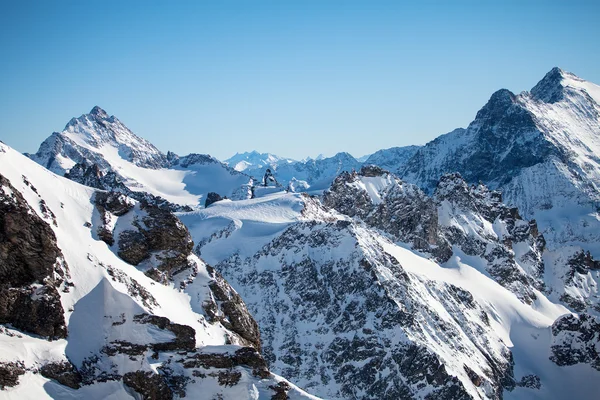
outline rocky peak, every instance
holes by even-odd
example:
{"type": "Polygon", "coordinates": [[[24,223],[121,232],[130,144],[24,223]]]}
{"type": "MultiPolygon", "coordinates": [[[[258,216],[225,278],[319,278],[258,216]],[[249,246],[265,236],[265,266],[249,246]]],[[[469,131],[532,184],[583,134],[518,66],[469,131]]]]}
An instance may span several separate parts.
{"type": "Polygon", "coordinates": [[[361,167],[359,174],[366,177],[373,177],[382,176],[389,172],[378,166],[374,165],[365,165],[361,167]]]}
{"type": "Polygon", "coordinates": [[[515,103],[515,94],[506,89],[501,89],[492,94],[492,95],[485,106],[477,113],[476,120],[496,120],[502,117],[502,115],[515,103]]]}
{"type": "Polygon", "coordinates": [[[220,163],[219,161],[210,155],[204,154],[191,153],[191,154],[173,160],[173,165],[178,165],[182,167],[182,168],[186,168],[190,166],[190,165],[199,164],[201,165],[206,164],[220,163]]]}
{"type": "Polygon", "coordinates": [[[444,200],[448,198],[453,198],[459,196],[465,196],[469,194],[469,186],[463,178],[460,173],[456,172],[454,173],[444,174],[440,179],[436,188],[435,197],[440,200],[444,200]]]}
{"type": "Polygon", "coordinates": [[[564,93],[564,87],[562,83],[564,78],[567,73],[558,67],[555,67],[547,73],[541,81],[537,83],[530,93],[536,99],[548,103],[554,103],[563,99],[564,93]]]}
{"type": "Polygon", "coordinates": [[[337,152],[339,153],[335,154],[332,158],[336,160],[356,162],[356,160],[353,156],[346,152],[337,152]]]}
{"type": "Polygon", "coordinates": [[[100,107],[96,105],[96,106],[93,107],[89,114],[95,117],[100,119],[104,119],[108,118],[108,115],[105,110],[104,110],[100,107]]]}

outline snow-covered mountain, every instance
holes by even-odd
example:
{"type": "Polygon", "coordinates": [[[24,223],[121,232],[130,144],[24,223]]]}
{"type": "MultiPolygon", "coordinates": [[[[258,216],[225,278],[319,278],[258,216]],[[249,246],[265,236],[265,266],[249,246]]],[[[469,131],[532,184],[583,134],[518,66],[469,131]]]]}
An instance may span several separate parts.
{"type": "Polygon", "coordinates": [[[264,174],[264,170],[274,164],[283,163],[289,163],[296,162],[294,159],[284,158],[268,153],[260,153],[256,151],[252,151],[250,152],[238,153],[223,162],[236,170],[242,172],[248,169],[254,170],[258,169],[262,169],[264,174]]]}
{"type": "Polygon", "coordinates": [[[301,161],[294,161],[290,159],[277,157],[267,153],[261,154],[254,151],[250,153],[237,154],[225,162],[231,165],[238,161],[235,168],[260,181],[268,168],[272,171],[279,184],[295,192],[302,192],[306,191],[317,192],[324,190],[331,184],[337,175],[344,171],[359,169],[362,164],[349,154],[342,152],[327,158],[320,156],[314,159],[308,158],[301,161]]]}
{"type": "Polygon", "coordinates": [[[0,397],[5,399],[82,398],[142,399],[203,398],[253,399],[264,398],[311,398],[292,384],[270,373],[261,353],[261,341],[257,325],[239,296],[217,272],[192,253],[193,243],[185,226],[170,212],[147,203],[136,201],[120,193],[99,191],[76,183],[54,174],[0,142],[0,324],[0,397]]]}
{"type": "Polygon", "coordinates": [[[536,220],[550,247],[566,245],[579,245],[591,251],[594,256],[600,256],[600,157],[600,87],[555,67],[530,91],[516,95],[505,89],[495,92],[467,129],[459,129],[439,137],[420,149],[416,153],[400,171],[402,179],[416,184],[427,192],[432,193],[440,176],[446,173],[458,172],[470,183],[483,182],[492,189],[500,189],[507,204],[518,207],[524,217],[536,220]]]}
{"type": "Polygon", "coordinates": [[[0,384],[10,398],[129,397],[172,398],[225,398],[303,398],[307,395],[279,374],[313,395],[334,399],[533,399],[594,398],[600,389],[600,261],[599,173],[600,87],[555,68],[531,91],[515,95],[504,89],[494,94],[467,129],[458,129],[423,146],[380,150],[361,163],[345,152],[332,157],[294,161],[256,152],[235,155],[226,166],[210,156],[163,154],[99,108],[69,123],[63,132],[53,134],[31,158],[62,176],[57,176],[0,144],[0,310],[0,384]],[[268,167],[280,185],[258,186],[268,167]],[[103,192],[63,179],[62,175],[88,186],[112,190],[103,192]]]}
{"type": "Polygon", "coordinates": [[[580,247],[570,246],[548,249],[544,237],[539,230],[535,220],[527,221],[520,214],[518,208],[510,208],[503,204],[501,192],[490,190],[482,184],[469,186],[458,173],[442,176],[432,196],[428,196],[416,186],[402,181],[388,172],[374,166],[361,168],[360,173],[341,174],[324,196],[324,204],[347,215],[359,218],[370,226],[389,235],[396,241],[402,242],[442,263],[448,262],[452,257],[477,257],[481,259],[481,271],[514,293],[523,301],[529,304],[536,299],[535,290],[541,291],[555,303],[562,303],[575,311],[598,315],[600,274],[598,272],[600,264],[580,247]]]}
{"type": "MultiPolygon", "coordinates": [[[[517,212],[503,205],[499,197],[483,187],[469,188],[459,176],[449,176],[441,183],[435,201],[413,185],[408,185],[372,166],[360,174],[342,174],[325,196],[325,204],[357,211],[353,218],[338,213],[305,194],[276,194],[258,199],[219,202],[205,210],[178,214],[197,243],[196,252],[222,273],[245,300],[261,329],[265,356],[273,371],[288,377],[311,393],[325,398],[380,399],[415,398],[474,399],[589,397],[599,389],[594,356],[567,356],[580,343],[588,352],[597,342],[593,329],[599,321],[589,313],[574,317],[564,306],[547,298],[540,267],[543,241],[532,223],[522,220],[517,212]],[[398,241],[400,237],[416,239],[418,235],[430,253],[413,250],[417,241],[398,241]],[[428,206],[433,211],[434,235],[427,236],[428,206]],[[447,247],[438,257],[431,255],[440,243],[447,247]],[[385,224],[375,224],[368,216],[385,224]],[[388,213],[378,217],[386,208],[388,213]]],[[[575,271],[576,278],[595,271],[575,271]]]]}
{"type": "Polygon", "coordinates": [[[135,135],[118,119],[96,106],[90,112],[70,121],[62,132],[55,132],[42,143],[37,153],[28,156],[39,164],[60,175],[69,174],[70,179],[102,189],[117,190],[137,198],[158,203],[171,203],[175,206],[197,207],[203,205],[209,192],[214,192],[229,198],[247,198],[251,196],[250,186],[252,182],[250,177],[226,166],[211,156],[199,154],[192,154],[180,157],[173,153],[163,154],[149,142],[135,135]]]}

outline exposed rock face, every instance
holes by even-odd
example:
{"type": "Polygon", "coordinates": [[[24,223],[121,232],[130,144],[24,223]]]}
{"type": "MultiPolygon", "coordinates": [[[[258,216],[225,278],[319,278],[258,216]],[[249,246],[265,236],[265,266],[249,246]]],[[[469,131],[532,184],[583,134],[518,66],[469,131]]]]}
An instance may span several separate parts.
{"type": "Polygon", "coordinates": [[[133,321],[140,324],[151,324],[163,330],[167,330],[171,332],[175,335],[175,339],[169,342],[166,342],[150,345],[154,351],[176,351],[174,350],[190,351],[195,349],[195,330],[189,326],[171,323],[171,322],[168,318],[155,316],[146,314],[141,314],[134,316],[133,321]]]}
{"type": "Polygon", "coordinates": [[[271,398],[271,400],[289,400],[289,395],[288,397],[287,393],[289,389],[289,385],[284,382],[280,382],[275,386],[270,386],[270,387],[275,393],[271,398]]]}
{"type": "Polygon", "coordinates": [[[49,379],[52,379],[63,385],[76,389],[80,388],[82,380],[80,373],[77,370],[69,361],[65,361],[61,362],[55,362],[46,364],[40,368],[41,375],[49,379]]]}
{"type": "Polygon", "coordinates": [[[207,207],[216,202],[223,200],[223,198],[217,193],[213,192],[209,192],[206,198],[205,205],[205,207],[207,207]]]}
{"type": "Polygon", "coordinates": [[[0,287],[0,323],[10,323],[16,328],[23,331],[33,333],[47,338],[51,340],[61,338],[67,337],[67,329],[64,317],[64,312],[60,299],[60,295],[55,287],[48,285],[38,286],[28,286],[21,288],[6,288],[6,286],[0,287]]]}
{"type": "Polygon", "coordinates": [[[53,277],[54,273],[60,271],[55,267],[58,258],[62,255],[56,244],[56,238],[50,226],[35,213],[27,203],[19,191],[14,188],[7,179],[0,175],[0,282],[5,285],[18,287],[31,284],[35,282],[42,283],[47,277],[53,277]]]}
{"type": "Polygon", "coordinates": [[[575,247],[570,253],[567,251],[565,256],[556,261],[554,268],[557,271],[556,275],[562,280],[563,286],[562,290],[556,290],[560,295],[559,300],[576,312],[585,312],[594,313],[600,310],[594,288],[597,287],[597,283],[599,279],[600,266],[600,262],[595,260],[590,253],[575,247]]]}
{"type": "Polygon", "coordinates": [[[510,208],[503,204],[500,193],[488,190],[484,185],[469,186],[459,174],[449,174],[442,176],[432,197],[428,196],[414,185],[408,184],[378,166],[363,167],[359,173],[342,173],[324,195],[324,204],[352,217],[361,219],[370,226],[392,235],[395,240],[411,244],[413,248],[429,253],[439,262],[447,262],[453,254],[453,246],[470,256],[480,257],[487,263],[487,272],[497,281],[527,302],[536,299],[532,289],[544,290],[542,253],[545,245],[544,238],[539,234],[535,221],[523,221],[516,208],[510,208]]]}
{"type": "Polygon", "coordinates": [[[600,322],[597,317],[583,313],[578,316],[571,314],[564,315],[555,321],[552,327],[552,344],[551,348],[552,352],[550,359],[556,364],[561,366],[572,365],[580,363],[587,363],[600,372],[600,356],[599,352],[600,344],[600,322]]]}
{"type": "Polygon", "coordinates": [[[219,322],[228,329],[234,332],[247,341],[249,345],[260,351],[261,349],[260,334],[258,325],[247,309],[246,306],[240,296],[214,268],[207,266],[207,270],[213,279],[209,285],[209,287],[213,295],[212,301],[207,301],[202,305],[207,314],[209,322],[219,322]]]}
{"type": "Polygon", "coordinates": [[[228,167],[209,155],[195,154],[180,157],[170,152],[165,155],[149,142],[137,136],[115,117],[96,106],[90,113],[74,118],[67,124],[62,132],[55,132],[41,144],[37,153],[26,155],[34,161],[58,174],[85,185],[104,190],[121,192],[141,202],[145,201],[150,204],[172,211],[191,211],[193,207],[200,205],[189,201],[190,196],[179,205],[171,201],[179,201],[182,197],[168,198],[172,193],[161,191],[161,184],[154,188],[150,182],[148,187],[138,180],[139,176],[134,171],[140,168],[147,169],[147,176],[155,175],[155,179],[177,179],[174,183],[181,184],[181,175],[175,171],[188,170],[193,171],[182,183],[191,184],[193,194],[184,189],[180,193],[205,198],[211,187],[205,183],[217,173],[221,178],[217,190],[232,199],[245,199],[250,197],[251,177],[228,167]],[[120,162],[114,163],[114,155],[122,158],[120,162]],[[165,176],[159,169],[170,169],[165,176]]]}
{"type": "Polygon", "coordinates": [[[136,265],[152,256],[159,262],[155,269],[147,271],[148,275],[159,281],[163,281],[190,267],[187,260],[193,249],[193,242],[187,229],[176,216],[165,210],[141,202],[140,209],[147,213],[132,224],[137,230],[126,230],[121,233],[119,239],[119,256],[132,264],[136,265]]]}
{"type": "Polygon", "coordinates": [[[67,365],[53,365],[45,369],[46,376],[65,384],[89,384],[111,380],[122,380],[129,387],[146,399],[169,399],[174,396],[185,397],[188,384],[195,378],[213,378],[222,386],[234,386],[238,384],[245,369],[249,369],[258,379],[265,379],[271,376],[265,361],[257,349],[250,347],[229,346],[227,350],[220,349],[213,351],[210,346],[197,349],[195,339],[196,333],[194,329],[188,326],[174,323],[167,318],[148,314],[129,315],[121,314],[117,320],[111,316],[106,318],[114,320],[107,332],[107,338],[115,334],[125,326],[137,332],[160,333],[154,340],[135,341],[117,340],[108,341],[100,350],[98,354],[84,360],[79,372],[74,370],[67,365]],[[131,371],[131,367],[121,368],[118,363],[125,355],[135,365],[151,358],[159,365],[157,373],[143,369],[131,371]],[[159,339],[168,337],[171,333],[171,340],[159,339]]]}
{"type": "Polygon", "coordinates": [[[508,182],[524,168],[537,164],[553,153],[554,149],[545,141],[536,126],[533,116],[517,102],[515,94],[505,89],[501,89],[493,94],[486,105],[478,112],[475,119],[466,130],[462,129],[441,136],[417,151],[400,174],[405,180],[417,184],[431,194],[440,177],[445,173],[458,172],[470,183],[484,182],[495,188],[508,182]],[[440,158],[435,158],[436,150],[442,154],[440,158]],[[498,148],[507,149],[499,153],[498,148]]]}
{"type": "Polygon", "coordinates": [[[94,201],[99,214],[101,222],[96,231],[98,238],[104,241],[110,246],[115,245],[114,231],[118,229],[118,256],[127,262],[136,266],[144,262],[149,263],[148,275],[160,282],[167,282],[175,275],[191,267],[187,259],[193,248],[193,243],[187,229],[174,214],[167,210],[144,202],[138,204],[123,194],[114,192],[97,192],[94,201]],[[119,221],[124,221],[122,228],[119,221]]]}
{"type": "Polygon", "coordinates": [[[441,257],[449,252],[448,245],[439,238],[438,230],[437,211],[434,201],[414,185],[404,184],[392,175],[377,166],[366,166],[360,169],[360,173],[343,173],[335,180],[330,189],[324,193],[324,205],[332,208],[351,217],[358,217],[370,225],[395,236],[413,245],[417,250],[430,250],[434,245],[441,257]],[[359,182],[362,176],[368,181],[372,180],[385,188],[380,199],[371,199],[368,192],[360,186],[359,182]],[[385,197],[385,201],[380,200],[385,197]]]}
{"type": "Polygon", "coordinates": [[[169,400],[173,398],[173,394],[164,379],[161,375],[150,372],[137,371],[126,373],[123,377],[124,384],[131,388],[136,392],[140,394],[144,400],[169,400]]]}
{"type": "Polygon", "coordinates": [[[517,386],[524,387],[532,389],[539,389],[542,387],[541,382],[539,377],[535,375],[525,375],[521,380],[521,381],[517,383],[517,386]]]}
{"type": "Polygon", "coordinates": [[[545,245],[545,239],[538,233],[536,221],[524,221],[516,208],[510,208],[502,203],[502,195],[498,192],[489,190],[483,185],[469,186],[459,174],[448,174],[441,177],[433,197],[438,205],[438,215],[441,221],[440,231],[449,245],[458,247],[468,256],[480,256],[487,264],[486,269],[495,280],[513,292],[524,301],[529,303],[537,298],[532,289],[545,290],[545,285],[543,280],[544,266],[542,255],[545,245]]]}
{"type": "Polygon", "coordinates": [[[181,211],[191,211],[192,207],[174,204],[159,196],[156,196],[146,192],[130,190],[122,181],[122,179],[118,174],[111,170],[104,171],[97,165],[84,160],[83,162],[75,164],[64,176],[69,179],[87,186],[107,191],[113,193],[120,193],[129,197],[172,212],[181,211]]]}
{"type": "Polygon", "coordinates": [[[600,270],[600,261],[594,260],[589,251],[582,251],[584,250],[578,252],[569,260],[568,265],[571,267],[569,273],[569,278],[572,279],[575,273],[578,273],[584,275],[591,271],[596,271],[600,270]]]}
{"type": "MultiPolygon", "coordinates": [[[[121,193],[97,192],[46,171],[0,142],[0,356],[0,389],[9,389],[8,396],[30,398],[42,393],[95,398],[126,394],[138,398],[209,398],[236,399],[242,396],[269,398],[273,392],[269,387],[283,379],[272,375],[258,350],[260,341],[258,329],[240,297],[222,278],[191,252],[192,244],[187,230],[173,214],[144,203],[140,204],[121,193]],[[108,250],[118,253],[120,234],[127,231],[137,232],[151,253],[134,268],[108,250]],[[183,364],[201,353],[210,358],[220,357],[230,361],[226,369],[211,366],[186,368],[183,364]],[[142,273],[153,269],[163,274],[158,278],[172,279],[166,286],[159,285],[142,273]],[[177,269],[179,260],[185,260],[186,272],[178,274],[177,269]],[[213,304],[211,316],[202,304],[213,304]],[[45,341],[62,337],[68,340],[45,341]],[[66,267],[68,261],[72,269],[70,274],[66,267]],[[65,324],[68,317],[68,338],[65,324]]],[[[302,396],[301,390],[291,386],[290,393],[302,396]]]]}
{"type": "Polygon", "coordinates": [[[56,287],[62,283],[66,270],[61,252],[57,247],[55,235],[48,223],[41,219],[28,204],[19,191],[14,188],[7,179],[0,174],[0,323],[9,323],[18,329],[52,339],[63,338],[67,335],[64,313],[56,287]]]}
{"type": "Polygon", "coordinates": [[[90,187],[106,190],[116,191],[129,194],[130,190],[124,185],[119,177],[115,172],[111,171],[104,173],[97,164],[90,164],[84,160],[83,162],[75,164],[65,175],[66,178],[90,187]]]}
{"type": "Polygon", "coordinates": [[[434,398],[460,399],[474,397],[478,389],[489,398],[501,399],[503,390],[513,388],[512,357],[507,346],[491,336],[486,314],[467,292],[455,286],[426,281],[406,273],[401,265],[384,251],[372,233],[348,220],[340,220],[330,213],[326,221],[311,220],[294,224],[252,256],[243,259],[236,255],[216,265],[249,302],[248,306],[261,325],[263,350],[271,370],[288,377],[315,394],[327,398],[363,398],[367,399],[434,398]],[[459,349],[470,357],[469,368],[477,374],[477,387],[464,369],[450,370],[444,356],[430,350],[430,339],[451,349],[459,349]],[[441,318],[430,304],[440,302],[453,316],[452,322],[441,318]],[[423,332],[436,332],[440,337],[433,339],[423,332]]]}
{"type": "Polygon", "coordinates": [[[197,368],[212,369],[210,368],[225,369],[229,369],[241,366],[251,367],[253,375],[264,379],[270,376],[266,361],[264,359],[256,349],[249,347],[245,347],[237,350],[232,354],[205,353],[197,352],[187,357],[182,361],[184,368],[190,369],[197,368]]]}
{"type": "Polygon", "coordinates": [[[21,362],[0,362],[0,390],[4,390],[8,387],[13,387],[19,384],[19,376],[24,374],[27,371],[21,362]]]}
{"type": "Polygon", "coordinates": [[[110,246],[114,244],[114,238],[111,228],[113,216],[118,217],[123,215],[130,211],[134,206],[134,202],[123,194],[116,192],[96,192],[94,198],[94,202],[100,215],[101,223],[97,228],[96,232],[99,238],[110,246]]]}

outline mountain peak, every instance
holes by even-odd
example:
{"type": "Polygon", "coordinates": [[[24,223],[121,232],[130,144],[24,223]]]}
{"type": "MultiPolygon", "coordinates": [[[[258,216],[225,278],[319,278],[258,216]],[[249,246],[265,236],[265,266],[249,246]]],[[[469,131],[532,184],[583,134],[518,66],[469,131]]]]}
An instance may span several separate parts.
{"type": "Polygon", "coordinates": [[[531,95],[536,99],[548,103],[554,103],[561,100],[563,97],[563,88],[564,90],[563,80],[568,73],[558,67],[554,67],[547,73],[541,81],[537,83],[531,91],[531,95]]]}
{"type": "Polygon", "coordinates": [[[492,95],[484,107],[477,113],[476,120],[494,119],[501,115],[511,106],[512,106],[515,100],[515,95],[510,91],[506,89],[500,89],[492,94],[492,95]]]}
{"type": "Polygon", "coordinates": [[[105,110],[100,107],[96,105],[96,106],[93,107],[89,114],[92,115],[96,116],[100,118],[107,118],[108,116],[108,115],[105,110]]]}

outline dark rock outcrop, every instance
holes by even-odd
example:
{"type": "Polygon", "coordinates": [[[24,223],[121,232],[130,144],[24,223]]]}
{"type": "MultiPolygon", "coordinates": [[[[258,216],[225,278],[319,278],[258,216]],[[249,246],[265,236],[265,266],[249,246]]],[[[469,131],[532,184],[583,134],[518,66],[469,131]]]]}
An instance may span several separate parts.
{"type": "Polygon", "coordinates": [[[290,398],[287,394],[290,388],[290,386],[285,382],[280,382],[276,385],[269,386],[270,390],[271,389],[275,392],[271,398],[271,400],[287,400],[290,398]]]}
{"type": "Polygon", "coordinates": [[[190,351],[195,349],[195,330],[189,326],[173,323],[168,318],[145,314],[142,314],[134,316],[134,322],[141,324],[150,324],[154,325],[160,329],[167,330],[171,332],[175,335],[175,339],[169,342],[151,344],[152,349],[155,351],[175,351],[179,350],[186,351],[190,351]]]}
{"type": "Polygon", "coordinates": [[[56,288],[48,285],[35,287],[35,286],[20,288],[7,288],[4,286],[0,286],[0,323],[10,323],[16,328],[25,332],[30,332],[51,339],[66,338],[67,334],[67,329],[64,317],[64,311],[60,300],[60,296],[56,288]]]}
{"type": "Polygon", "coordinates": [[[323,204],[351,217],[358,217],[370,225],[412,244],[418,250],[429,250],[434,247],[441,257],[449,251],[448,246],[444,241],[440,241],[438,233],[437,209],[432,199],[414,185],[404,184],[398,180],[387,189],[384,196],[385,200],[379,203],[374,203],[365,190],[361,190],[353,184],[362,176],[367,178],[376,177],[397,179],[386,171],[376,166],[363,166],[359,172],[344,172],[337,177],[330,188],[324,194],[323,204]]]}
{"type": "Polygon", "coordinates": [[[210,323],[218,321],[226,328],[236,333],[250,345],[260,351],[261,349],[260,334],[258,325],[247,309],[245,304],[239,295],[215,269],[207,265],[207,269],[213,281],[210,282],[209,287],[214,297],[211,301],[206,301],[203,306],[210,323]]]}
{"type": "MultiPolygon", "coordinates": [[[[492,398],[499,399],[504,389],[511,386],[512,366],[509,348],[495,351],[497,343],[488,340],[489,320],[484,318],[485,312],[469,293],[455,286],[432,282],[421,282],[418,277],[408,274],[395,258],[386,253],[370,230],[349,220],[335,218],[336,214],[314,209],[309,198],[305,199],[306,216],[322,212],[324,221],[307,220],[292,225],[251,257],[241,258],[235,255],[215,266],[245,295],[254,301],[248,305],[260,324],[264,355],[272,371],[292,379],[310,392],[325,398],[356,398],[356,392],[366,399],[424,398],[429,392],[431,398],[469,399],[466,385],[476,379],[492,398]],[[427,345],[429,338],[422,332],[436,332],[435,342],[478,358],[477,364],[470,363],[471,370],[477,369],[479,378],[467,376],[466,372],[448,369],[442,355],[431,351],[427,345]],[[452,316],[451,322],[437,314],[436,310],[423,300],[423,291],[431,294],[452,316]],[[464,380],[459,379],[455,374],[462,374],[464,380]],[[383,370],[394,371],[382,375],[383,370]]],[[[211,365],[225,368],[231,365],[231,360],[206,354],[201,360],[189,359],[189,366],[211,365]]]]}
{"type": "Polygon", "coordinates": [[[205,208],[216,202],[223,200],[223,196],[222,198],[218,193],[213,192],[209,192],[207,195],[205,203],[205,208]]]}
{"type": "Polygon", "coordinates": [[[103,172],[98,164],[90,163],[86,160],[83,161],[74,165],[64,176],[69,179],[87,186],[103,190],[115,191],[123,193],[129,193],[130,191],[123,183],[120,177],[114,171],[103,172]]]}
{"type": "Polygon", "coordinates": [[[0,362],[0,390],[4,390],[8,387],[13,387],[18,385],[19,381],[19,376],[23,375],[26,371],[26,370],[22,362],[0,362]]]}
{"type": "Polygon", "coordinates": [[[63,257],[56,244],[56,237],[51,227],[34,212],[19,191],[14,188],[6,178],[0,175],[0,282],[4,285],[18,287],[31,284],[35,282],[41,283],[55,272],[63,273],[56,266],[58,257],[63,257]]]}
{"type": "Polygon", "coordinates": [[[131,227],[120,232],[119,236],[117,253],[120,258],[133,265],[137,265],[152,258],[152,267],[147,271],[147,275],[159,282],[165,283],[178,273],[190,267],[187,259],[193,248],[193,243],[187,229],[171,211],[142,201],[137,208],[134,200],[119,192],[96,192],[94,199],[94,203],[99,214],[101,222],[96,231],[98,238],[111,246],[116,242],[113,234],[114,220],[133,212],[131,227]]]}
{"type": "Polygon", "coordinates": [[[244,347],[237,350],[232,354],[222,353],[206,353],[198,352],[190,355],[183,360],[183,366],[188,369],[195,368],[202,368],[207,369],[211,368],[224,369],[229,369],[240,366],[248,367],[252,369],[253,375],[264,379],[269,377],[270,375],[266,361],[256,349],[251,347],[244,347]]]}
{"type": "Polygon", "coordinates": [[[127,230],[120,233],[118,255],[127,262],[136,265],[154,256],[158,263],[156,267],[148,271],[147,275],[160,282],[166,282],[178,273],[190,267],[187,260],[193,249],[193,242],[187,228],[181,223],[177,217],[170,212],[155,206],[142,202],[139,207],[146,214],[133,221],[134,230],[127,230]]]}
{"type": "Polygon", "coordinates": [[[552,340],[550,360],[560,366],[574,365],[581,363],[587,363],[600,372],[600,355],[598,350],[600,347],[600,320],[597,318],[588,314],[583,313],[578,316],[573,314],[568,314],[558,318],[552,326],[552,340]]]}
{"type": "Polygon", "coordinates": [[[61,362],[54,362],[46,364],[40,368],[41,375],[49,379],[52,379],[63,385],[76,389],[80,388],[82,381],[81,375],[73,365],[68,361],[61,362]]]}
{"type": "Polygon", "coordinates": [[[123,377],[123,383],[141,395],[143,400],[171,400],[173,397],[173,393],[161,375],[151,372],[138,371],[126,373],[123,377]]]}
{"type": "Polygon", "coordinates": [[[525,375],[517,384],[517,386],[522,387],[533,389],[541,389],[541,381],[539,377],[540,376],[529,374],[531,375],[525,375]]]}
{"type": "Polygon", "coordinates": [[[14,188],[7,179],[0,175],[0,323],[9,323],[18,329],[52,339],[67,337],[67,331],[63,310],[57,288],[63,281],[66,276],[66,268],[61,251],[57,246],[55,234],[49,224],[39,217],[28,204],[19,191],[14,188]]]}

